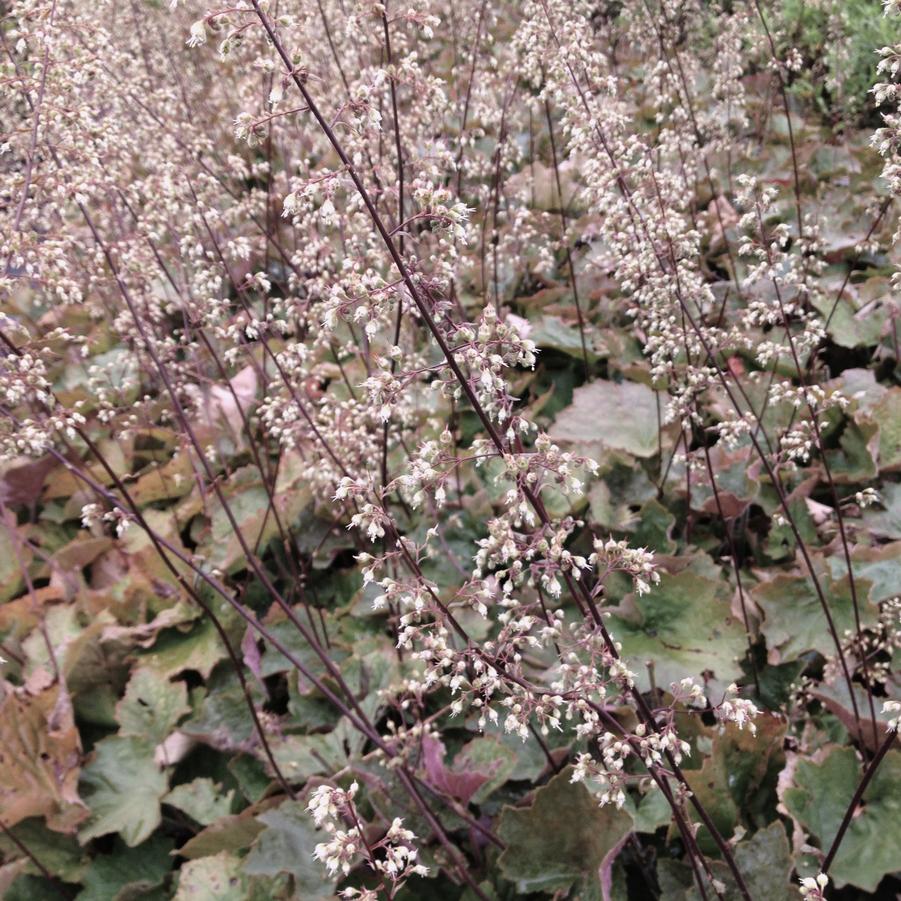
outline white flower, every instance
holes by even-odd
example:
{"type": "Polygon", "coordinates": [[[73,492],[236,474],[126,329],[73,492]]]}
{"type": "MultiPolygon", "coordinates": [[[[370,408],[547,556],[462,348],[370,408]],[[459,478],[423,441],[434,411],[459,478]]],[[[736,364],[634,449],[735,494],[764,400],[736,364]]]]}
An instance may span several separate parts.
{"type": "Polygon", "coordinates": [[[83,527],[87,529],[93,525],[100,522],[102,518],[102,509],[98,503],[90,503],[83,506],[81,510],[81,522],[83,527]]]}
{"type": "Polygon", "coordinates": [[[800,880],[800,892],[801,896],[809,901],[820,901],[824,898],[823,891],[829,883],[828,875],[821,873],[814,877],[802,877],[800,880]]]}
{"type": "Polygon", "coordinates": [[[190,47],[196,47],[206,43],[206,34],[205,21],[201,19],[194,22],[191,26],[190,31],[190,35],[186,43],[190,47]]]}
{"type": "Polygon", "coordinates": [[[872,505],[880,502],[880,497],[877,491],[874,488],[870,487],[856,493],[855,492],[854,498],[856,502],[862,509],[872,505]]]}
{"type": "Polygon", "coordinates": [[[887,731],[898,732],[901,721],[901,701],[893,700],[883,702],[882,713],[888,717],[887,731]]]}

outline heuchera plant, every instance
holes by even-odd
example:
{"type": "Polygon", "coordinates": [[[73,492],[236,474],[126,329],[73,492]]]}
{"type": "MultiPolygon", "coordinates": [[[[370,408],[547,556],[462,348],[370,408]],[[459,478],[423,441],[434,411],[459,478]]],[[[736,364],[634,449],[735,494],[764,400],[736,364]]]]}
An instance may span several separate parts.
{"type": "Polygon", "coordinates": [[[873,54],[873,92],[856,97],[863,30],[839,0],[820,0],[813,18],[777,0],[483,0],[390,2],[246,0],[223,6],[147,0],[13,0],[1,18],[0,183],[0,626],[1,890],[13,898],[584,898],[749,899],[883,897],[899,888],[901,777],[895,663],[901,643],[901,455],[897,286],[901,43],[897,3],[886,1],[881,33],[899,41],[873,54]],[[829,73],[812,100],[808,70],[829,73]]]}

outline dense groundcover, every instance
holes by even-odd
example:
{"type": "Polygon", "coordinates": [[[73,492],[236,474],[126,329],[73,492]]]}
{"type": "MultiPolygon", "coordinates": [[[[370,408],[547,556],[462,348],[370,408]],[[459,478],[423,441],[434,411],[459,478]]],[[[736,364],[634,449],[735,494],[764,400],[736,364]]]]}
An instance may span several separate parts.
{"type": "Polygon", "coordinates": [[[361,899],[880,899],[901,890],[901,759],[897,667],[901,637],[901,357],[899,350],[901,3],[852,0],[242,0],[217,7],[181,0],[11,0],[0,7],[0,895],[10,901],[361,899]]]}

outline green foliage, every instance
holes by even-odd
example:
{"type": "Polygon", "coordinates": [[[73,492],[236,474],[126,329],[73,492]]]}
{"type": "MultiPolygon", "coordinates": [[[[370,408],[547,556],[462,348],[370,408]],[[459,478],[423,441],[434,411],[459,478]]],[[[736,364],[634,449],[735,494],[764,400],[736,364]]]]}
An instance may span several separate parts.
{"type": "Polygon", "coordinates": [[[643,458],[654,456],[659,450],[658,418],[659,412],[655,393],[646,385],[629,382],[622,383],[595,381],[574,391],[573,404],[557,415],[550,434],[554,439],[581,444],[597,444],[643,458]]]}
{"type": "Polygon", "coordinates": [[[143,897],[153,890],[163,885],[168,876],[171,866],[172,841],[155,835],[136,847],[129,847],[120,840],[116,840],[110,853],[94,857],[84,875],[83,882],[84,888],[78,896],[79,901],[108,901],[112,899],[122,900],[143,897]]]}
{"type": "MultiPolygon", "coordinates": [[[[838,853],[832,871],[837,885],[851,884],[867,891],[875,891],[884,874],[897,870],[901,847],[897,824],[901,815],[901,752],[890,751],[864,795],[863,804],[852,821],[838,853]]],[[[783,801],[789,813],[806,830],[816,837],[824,850],[829,848],[838,831],[846,807],[842,799],[855,790],[859,780],[858,761],[852,749],[826,745],[813,760],[796,760],[793,785],[784,792],[783,801]]]]}
{"type": "Polygon", "coordinates": [[[167,738],[183,715],[188,712],[187,691],[184,682],[164,681],[157,672],[147,669],[139,669],[134,671],[126,687],[124,697],[116,709],[121,735],[147,739],[156,746],[167,738]]]}
{"type": "Polygon", "coordinates": [[[241,860],[237,856],[222,852],[215,855],[187,862],[181,870],[178,883],[178,888],[173,901],[234,901],[245,901],[248,897],[248,878],[242,873],[241,860]]]}
{"type": "Polygon", "coordinates": [[[112,833],[118,833],[129,847],[137,846],[147,839],[161,822],[160,801],[167,790],[167,776],[154,760],[154,746],[144,739],[112,736],[96,744],[93,760],[83,769],[79,789],[92,815],[78,833],[81,842],[112,833]]]}
{"type": "Polygon", "coordinates": [[[805,63],[801,73],[792,80],[792,93],[802,100],[813,103],[823,115],[848,122],[875,121],[874,108],[869,92],[876,79],[876,57],[873,49],[895,44],[901,35],[901,28],[895,18],[884,16],[881,0],[841,0],[837,2],[811,2],[807,0],[783,0],[772,10],[774,28],[780,29],[782,48],[796,47],[801,50],[805,63]]]}
{"type": "Polygon", "coordinates": [[[317,833],[303,804],[296,802],[285,802],[277,809],[262,814],[257,818],[265,827],[255,841],[243,869],[248,875],[267,876],[273,877],[283,873],[290,874],[293,878],[296,892],[302,897],[315,901],[333,897],[334,883],[326,877],[322,867],[312,859],[313,850],[317,842],[324,840],[326,836],[317,833]]]}
{"type": "Polygon", "coordinates": [[[659,684],[667,686],[679,680],[685,672],[709,672],[712,678],[725,685],[736,679],[740,671],[739,661],[746,647],[744,631],[729,610],[724,584],[689,569],[668,578],[660,590],[641,596],[630,596],[616,610],[611,620],[613,630],[623,644],[624,651],[631,658],[654,663],[659,684]]]}
{"type": "Polygon", "coordinates": [[[234,790],[224,791],[221,785],[217,785],[210,778],[198,778],[189,783],[178,785],[162,798],[163,803],[176,807],[188,815],[198,823],[206,826],[227,815],[233,806],[234,790]]]}
{"type": "MultiPolygon", "coordinates": [[[[798,897],[796,887],[792,884],[791,875],[793,864],[789,842],[784,825],[778,821],[755,833],[753,837],[736,845],[736,861],[752,897],[774,901],[790,901],[798,897]]],[[[698,901],[702,897],[688,867],[672,861],[661,861],[660,884],[663,897],[677,901],[698,901]]],[[[714,877],[721,886],[722,897],[729,901],[735,901],[742,897],[731,873],[724,863],[714,860],[712,867],[714,877]]],[[[705,874],[704,882],[708,895],[716,889],[705,874]]]]}
{"type": "Polygon", "coordinates": [[[497,834],[508,846],[498,860],[501,871],[524,893],[568,890],[578,881],[582,887],[579,891],[588,892],[598,884],[599,873],[609,855],[617,850],[632,828],[631,816],[611,806],[600,808],[583,784],[571,782],[571,770],[564,770],[536,792],[530,805],[522,809],[507,807],[501,811],[497,834]]]}

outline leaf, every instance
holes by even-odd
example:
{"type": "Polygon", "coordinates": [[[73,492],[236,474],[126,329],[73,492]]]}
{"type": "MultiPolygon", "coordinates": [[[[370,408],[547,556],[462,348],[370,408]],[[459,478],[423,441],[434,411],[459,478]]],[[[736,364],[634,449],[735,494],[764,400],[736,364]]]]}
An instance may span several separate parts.
{"type": "MultiPolygon", "coordinates": [[[[684,769],[685,775],[692,790],[710,814],[722,836],[728,839],[740,823],[752,825],[752,817],[767,799],[761,789],[769,779],[774,789],[776,776],[783,763],[782,747],[787,724],[781,716],[762,712],[756,719],[757,735],[728,722],[723,730],[712,730],[712,750],[704,757],[701,769],[684,769]]],[[[713,853],[716,846],[706,827],[701,827],[698,838],[704,852],[713,853]]]]}
{"type": "Polygon", "coordinates": [[[139,657],[141,666],[154,671],[160,679],[168,679],[187,670],[198,671],[204,678],[208,678],[216,664],[228,655],[212,623],[205,619],[196,623],[187,633],[173,628],[160,633],[151,651],[139,657]]]}
{"type": "MultiPolygon", "coordinates": [[[[230,512],[248,545],[263,550],[269,541],[277,532],[277,525],[271,512],[267,514],[269,499],[258,472],[251,467],[245,467],[233,473],[224,486],[224,495],[230,512]]],[[[210,534],[203,547],[211,565],[225,572],[231,572],[246,568],[248,564],[237,533],[233,527],[228,513],[217,497],[210,502],[211,514],[210,534]]]]}
{"type": "Polygon", "coordinates": [[[235,789],[229,790],[227,794],[222,794],[222,786],[215,784],[210,778],[197,778],[191,782],[177,786],[162,798],[163,802],[181,810],[202,825],[208,825],[230,813],[235,789]]]}
{"type": "Polygon", "coordinates": [[[833,684],[822,683],[811,690],[810,695],[821,703],[825,709],[835,716],[854,741],[866,745],[873,754],[878,750],[888,727],[888,717],[880,718],[880,702],[875,705],[875,726],[870,712],[866,690],[857,683],[853,683],[853,694],[859,717],[859,728],[847,684],[840,679],[833,684]]]}
{"type": "Polygon", "coordinates": [[[151,835],[161,821],[160,800],[167,790],[167,777],[154,762],[154,748],[151,743],[138,738],[113,736],[100,741],[96,746],[94,760],[83,770],[80,788],[92,815],[78,835],[83,844],[91,839],[117,831],[129,848],[138,845],[151,835]]]}
{"type": "Polygon", "coordinates": [[[55,886],[44,878],[24,873],[14,880],[3,893],[3,901],[33,901],[37,898],[43,899],[58,894],[55,886]]]}
{"type": "Polygon", "coordinates": [[[490,774],[471,769],[460,770],[448,769],[444,762],[446,750],[443,741],[431,735],[424,735],[422,741],[422,753],[425,772],[425,781],[436,790],[458,800],[464,804],[468,804],[473,795],[488,779],[490,774]]]}
{"type": "Polygon", "coordinates": [[[875,345],[879,343],[887,311],[885,307],[876,311],[866,308],[857,311],[850,292],[846,290],[836,306],[833,297],[823,294],[812,304],[825,317],[830,317],[828,332],[835,343],[841,347],[850,348],[875,345]]]}
{"type": "MultiPolygon", "coordinates": [[[[532,323],[527,335],[540,348],[556,350],[581,360],[583,355],[581,335],[577,324],[566,324],[560,317],[545,314],[532,323]]],[[[596,345],[598,337],[594,329],[586,326],[585,333],[585,348],[587,358],[590,364],[598,361],[599,355],[596,345]]]]}
{"type": "Polygon", "coordinates": [[[192,717],[181,724],[180,731],[188,735],[201,740],[220,750],[231,751],[245,748],[255,735],[255,727],[249,713],[244,693],[233,671],[222,674],[217,673],[209,685],[209,690],[192,717]]]}
{"type": "Polygon", "coordinates": [[[634,382],[615,382],[599,380],[575,389],[573,403],[558,415],[548,434],[555,440],[580,443],[597,442],[607,447],[622,450],[638,457],[653,457],[659,450],[657,394],[646,385],[634,382]]]}
{"type": "MultiPolygon", "coordinates": [[[[738,843],[734,850],[735,861],[752,898],[768,901],[793,901],[800,896],[790,877],[794,866],[784,825],[777,820],[764,829],[758,830],[750,839],[738,843]]],[[[688,863],[663,859],[658,864],[658,876],[662,893],[661,897],[667,901],[701,901],[702,896],[698,890],[688,863]]],[[[721,896],[724,901],[741,901],[742,896],[727,865],[721,860],[709,860],[715,879],[725,887],[721,896]]],[[[716,896],[710,881],[705,875],[704,880],[708,899],[716,896]]]]}
{"type": "Polygon", "coordinates": [[[54,658],[66,677],[79,659],[91,637],[100,631],[101,625],[96,622],[86,629],[81,626],[78,610],[74,605],[60,605],[49,606],[44,617],[44,630],[35,629],[22,644],[29,660],[24,673],[29,676],[41,668],[51,673],[54,669],[54,665],[50,658],[45,631],[53,648],[54,658]]]}
{"type": "Polygon", "coordinates": [[[643,505],[638,515],[639,524],[629,542],[634,546],[641,546],[662,553],[674,553],[677,544],[671,539],[671,534],[676,521],[675,516],[653,497],[643,505]]]}
{"type": "MultiPolygon", "coordinates": [[[[183,590],[155,548],[148,534],[141,528],[128,528],[117,542],[120,549],[124,554],[129,566],[128,574],[133,579],[136,574],[150,578],[167,586],[167,595],[175,598],[184,596],[183,590]]],[[[190,552],[183,545],[179,531],[178,519],[172,512],[146,507],[142,512],[142,516],[154,532],[164,538],[179,552],[186,555],[190,552]]],[[[188,565],[172,555],[169,556],[174,568],[188,578],[189,584],[194,577],[188,565]]],[[[115,591],[115,584],[110,590],[115,591]]]]}
{"type": "MultiPolygon", "coordinates": [[[[302,735],[288,735],[281,737],[274,737],[269,743],[277,764],[287,779],[299,782],[304,781],[311,776],[333,772],[341,768],[348,763],[347,753],[342,746],[340,734],[334,731],[324,734],[302,735]]],[[[269,766],[261,748],[258,753],[261,762],[269,766]]]]}
{"type": "Polygon", "coordinates": [[[252,803],[260,801],[266,794],[271,784],[272,779],[267,773],[263,763],[258,759],[248,754],[240,754],[233,757],[228,765],[228,769],[237,782],[241,792],[248,801],[252,803]]]}
{"type": "Polygon", "coordinates": [[[130,848],[117,839],[112,852],[94,857],[83,879],[84,889],[78,896],[78,901],[118,901],[137,897],[161,885],[172,868],[171,852],[174,845],[172,839],[154,836],[138,847],[130,848]]]}
{"type": "Polygon", "coordinates": [[[760,690],[759,696],[756,700],[763,706],[771,710],[780,710],[794,692],[793,687],[804,668],[805,662],[801,660],[781,664],[758,667],[757,673],[760,690]]]}
{"type": "Polygon", "coordinates": [[[633,814],[635,832],[646,833],[654,833],[658,829],[669,824],[672,819],[672,810],[662,791],[657,788],[655,783],[651,783],[651,787],[641,799],[633,814]]]}
{"type": "Polygon", "coordinates": [[[136,645],[144,647],[152,645],[160,631],[175,626],[183,626],[198,619],[201,612],[195,607],[191,607],[187,603],[179,602],[175,606],[166,608],[156,615],[151,621],[133,626],[106,625],[100,637],[104,644],[117,644],[125,646],[129,649],[136,645]]]}
{"type": "Polygon", "coordinates": [[[247,668],[257,680],[260,687],[263,687],[263,679],[261,671],[261,653],[258,641],[258,636],[249,624],[244,633],[241,643],[241,650],[243,662],[247,668]]]}
{"type": "Polygon", "coordinates": [[[867,510],[864,514],[864,521],[868,531],[872,534],[891,539],[901,538],[901,483],[887,483],[880,490],[880,505],[882,509],[875,508],[867,510]]]}
{"type": "MultiPolygon", "coordinates": [[[[797,552],[797,542],[793,530],[787,521],[783,523],[772,523],[767,536],[765,548],[767,556],[773,561],[790,560],[794,558],[797,552]]],[[[817,539],[816,527],[807,504],[807,498],[797,497],[788,502],[789,511],[802,540],[809,546],[813,545],[817,539]]]]}
{"type": "Polygon", "coordinates": [[[744,629],[732,614],[727,596],[727,585],[686,569],[678,574],[663,575],[661,583],[644,596],[630,595],[616,608],[611,611],[610,630],[623,646],[623,656],[635,671],[641,684],[647,684],[645,662],[654,661],[658,686],[666,686],[691,674],[711,671],[719,681],[728,683],[740,675],[741,670],[737,661],[744,656],[746,645],[744,629]]]}
{"type": "Polygon", "coordinates": [[[189,493],[195,485],[195,480],[190,457],[188,453],[179,453],[162,465],[154,466],[141,474],[136,483],[130,490],[131,497],[140,508],[157,501],[179,498],[189,493]]]}
{"type": "Polygon", "coordinates": [[[66,692],[56,685],[34,694],[23,688],[16,689],[4,683],[6,693],[0,706],[0,807],[5,825],[12,826],[29,817],[46,816],[48,827],[69,833],[88,814],[78,792],[79,767],[81,759],[80,739],[74,723],[71,702],[66,692]]]}
{"type": "MultiPolygon", "coordinates": [[[[721,507],[723,516],[730,517],[740,516],[759,495],[758,464],[752,448],[746,445],[731,450],[719,443],[709,449],[710,464],[716,475],[717,493],[713,491],[708,478],[692,479],[689,499],[693,508],[719,517],[721,507]]],[[[677,486],[680,493],[684,493],[686,478],[684,462],[671,466],[669,482],[677,486]]]]}
{"type": "MultiPolygon", "coordinates": [[[[758,830],[749,840],[740,842],[735,849],[736,863],[746,882],[752,897],[774,901],[793,901],[797,896],[791,877],[793,866],[788,840],[783,823],[777,820],[764,829],[758,830]]],[[[724,872],[720,879],[732,888],[732,894],[727,894],[728,901],[739,898],[738,889],[732,885],[732,877],[724,872]]],[[[725,864],[719,864],[721,871],[726,871],[725,864]]]]}
{"type": "MultiPolygon", "coordinates": [[[[886,755],[864,794],[863,803],[853,818],[829,872],[830,877],[839,888],[849,883],[865,891],[874,892],[884,875],[896,871],[901,860],[901,831],[897,828],[901,819],[901,751],[892,750],[886,755]]],[[[837,833],[842,819],[862,776],[862,767],[853,749],[832,745],[822,749],[815,759],[797,759],[793,784],[784,791],[782,800],[787,810],[819,843],[824,852],[829,848],[837,833]]]]}
{"type": "MultiPolygon", "coordinates": [[[[379,711],[384,707],[383,690],[387,689],[399,675],[397,652],[392,642],[381,636],[369,636],[354,642],[353,653],[341,664],[341,674],[350,687],[358,686],[359,695],[363,696],[361,706],[365,714],[373,720],[377,720],[379,711]]],[[[353,730],[355,743],[358,739],[357,730],[353,730]]]]}
{"type": "Polygon", "coordinates": [[[17,896],[19,892],[19,885],[26,880],[31,880],[36,878],[25,872],[29,864],[26,857],[0,865],[0,896],[6,901],[17,896]]]}
{"type": "Polygon", "coordinates": [[[121,735],[141,737],[156,745],[164,741],[172,731],[182,716],[190,710],[187,700],[187,690],[184,682],[170,682],[151,670],[142,668],[134,671],[127,685],[124,697],[117,706],[116,714],[121,735]]]}
{"type": "MultiPolygon", "coordinates": [[[[506,753],[512,758],[513,766],[509,779],[516,781],[522,781],[535,782],[547,767],[547,759],[537,742],[531,741],[523,742],[519,736],[501,730],[493,734],[486,735],[485,739],[499,742],[506,753]]],[[[461,755],[466,751],[465,745],[461,755]]],[[[490,786],[489,782],[486,787],[490,786]]]]}
{"type": "Polygon", "coordinates": [[[240,814],[222,817],[203,830],[179,848],[179,856],[191,859],[200,858],[216,854],[222,851],[242,851],[250,847],[255,839],[266,827],[246,810],[240,814]]]}
{"type": "MultiPolygon", "coordinates": [[[[865,604],[866,598],[873,604],[885,601],[897,596],[899,583],[901,583],[901,542],[895,542],[877,547],[856,546],[851,553],[853,571],[857,583],[859,599],[865,604]]],[[[837,580],[842,579],[847,575],[847,566],[843,555],[828,557],[827,561],[832,577],[837,580]]],[[[863,610],[861,615],[868,613],[872,616],[874,611],[863,610]]]]}
{"type": "Polygon", "coordinates": [[[480,773],[485,776],[485,781],[476,791],[471,800],[478,805],[484,803],[493,792],[514,776],[517,765],[517,751],[494,736],[486,735],[476,738],[465,745],[456,756],[454,760],[454,769],[461,772],[467,770],[480,773]]]}
{"type": "Polygon", "coordinates": [[[593,483],[589,492],[589,501],[592,520],[606,530],[633,531],[638,524],[638,506],[655,498],[656,489],[641,467],[636,465],[633,459],[618,451],[609,451],[600,462],[599,478],[593,483]]]}
{"type": "Polygon", "coordinates": [[[878,426],[875,422],[864,421],[851,421],[844,430],[839,440],[839,449],[828,449],[826,453],[833,478],[840,483],[850,483],[875,478],[879,470],[874,458],[878,451],[878,426]]]}
{"type": "Polygon", "coordinates": [[[309,814],[301,802],[287,801],[277,808],[261,814],[257,819],[268,827],[261,833],[246,859],[244,870],[249,875],[274,876],[284,872],[294,876],[296,895],[307,901],[319,901],[333,896],[334,881],[326,878],[324,866],[313,859],[313,851],[316,844],[323,840],[323,833],[316,832],[309,814]]]}
{"type": "MultiPolygon", "coordinates": [[[[44,482],[50,472],[58,465],[52,457],[48,455],[38,459],[20,458],[11,460],[0,465],[0,498],[7,507],[32,504],[40,497],[44,482]]],[[[3,590],[0,590],[0,601],[5,599],[3,590]]],[[[0,537],[0,547],[4,539],[0,537]]],[[[18,566],[14,556],[13,561],[18,566]]],[[[6,585],[0,579],[0,584],[6,585]]]]}
{"type": "Polygon", "coordinates": [[[248,894],[247,881],[241,871],[241,861],[237,856],[223,851],[216,855],[189,861],[181,868],[177,891],[172,901],[246,901],[248,894]]]}
{"type": "MultiPolygon", "coordinates": [[[[269,498],[256,467],[247,466],[233,472],[224,486],[224,493],[230,512],[248,545],[259,553],[278,532],[278,522],[269,509],[269,498]]],[[[201,547],[211,566],[232,573],[248,567],[247,560],[227,512],[218,499],[214,498],[210,501],[211,519],[209,534],[201,547]]],[[[310,503],[311,493],[303,472],[303,463],[294,456],[285,454],[281,460],[274,498],[281,522],[290,526],[310,503]]]]}
{"type": "Polygon", "coordinates": [[[601,807],[583,784],[570,782],[572,768],[567,768],[534,793],[532,804],[525,808],[503,807],[497,827],[498,837],[508,845],[498,859],[498,864],[505,877],[515,883],[519,892],[565,892],[577,881],[583,878],[597,886],[599,879],[599,871],[607,855],[632,829],[631,817],[625,812],[610,805],[601,807]]]}
{"type": "Polygon", "coordinates": [[[200,410],[201,421],[210,426],[227,425],[235,437],[240,437],[243,430],[242,412],[246,418],[257,394],[257,378],[256,371],[252,365],[248,365],[229,380],[230,388],[222,385],[215,384],[203,391],[203,399],[200,410]]]}
{"type": "MultiPolygon", "coordinates": [[[[794,660],[808,651],[815,650],[825,654],[834,654],[834,645],[830,636],[821,603],[809,578],[781,573],[760,583],[751,590],[751,597],[765,614],[761,629],[766,638],[771,663],[794,660]]],[[[847,579],[837,582],[827,577],[820,579],[838,635],[854,627],[853,605],[847,579]]],[[[868,604],[863,603],[861,613],[862,622],[872,622],[875,613],[868,604]]],[[[866,599],[865,589],[859,592],[866,599]]]]}
{"type": "Polygon", "coordinates": [[[893,386],[872,407],[872,418],[879,426],[878,453],[878,464],[880,472],[888,470],[896,470],[901,464],[901,388],[893,386]]]}
{"type": "Polygon", "coordinates": [[[0,602],[16,597],[24,585],[24,579],[17,552],[21,556],[24,552],[23,564],[31,554],[27,551],[19,550],[10,534],[11,525],[4,522],[0,524],[0,602]]]}
{"type": "MultiPolygon", "coordinates": [[[[315,672],[320,662],[315,652],[293,624],[286,618],[269,626],[269,631],[289,653],[309,669],[315,672]]],[[[265,679],[279,672],[296,671],[294,664],[275,647],[266,643],[261,655],[260,674],[265,679]]],[[[333,658],[339,665],[346,656],[346,652],[336,649],[333,658]]]]}
{"type": "MultiPolygon", "coordinates": [[[[14,836],[27,847],[49,872],[69,882],[76,882],[80,880],[86,864],[83,850],[75,838],[49,830],[42,819],[32,818],[20,823],[11,830],[14,836]]],[[[4,834],[0,834],[0,853],[6,862],[19,858],[27,862],[27,871],[37,875],[38,870],[13,842],[4,834]]],[[[0,886],[0,897],[2,897],[2,886],[0,886]]]]}

